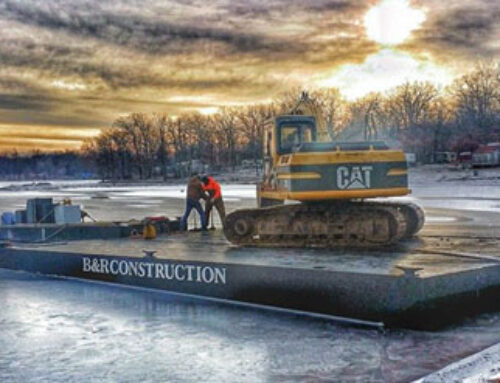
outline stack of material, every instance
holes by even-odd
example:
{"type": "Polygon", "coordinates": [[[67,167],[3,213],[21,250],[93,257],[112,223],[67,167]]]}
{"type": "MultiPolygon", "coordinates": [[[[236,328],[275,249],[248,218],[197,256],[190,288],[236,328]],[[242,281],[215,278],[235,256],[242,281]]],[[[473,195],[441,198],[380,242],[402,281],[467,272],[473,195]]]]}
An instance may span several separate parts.
{"type": "Polygon", "coordinates": [[[81,210],[79,205],[71,205],[71,202],[67,203],[64,200],[62,205],[58,203],[54,204],[52,198],[37,198],[27,200],[27,205],[25,210],[18,210],[13,213],[4,213],[6,220],[2,219],[2,224],[6,225],[19,224],[32,224],[53,223],[60,224],[77,223],[81,222],[81,210]],[[13,217],[8,216],[9,214],[13,217]]]}
{"type": "Polygon", "coordinates": [[[27,202],[27,208],[26,212],[27,218],[27,223],[55,223],[54,212],[54,206],[52,198],[36,198],[34,199],[29,199],[27,202]]]}
{"type": "Polygon", "coordinates": [[[60,224],[77,223],[81,222],[81,211],[79,205],[58,205],[54,207],[55,219],[55,223],[60,224]]]}
{"type": "Polygon", "coordinates": [[[19,224],[27,223],[27,211],[25,210],[17,210],[16,209],[15,214],[16,223],[19,224]]]}

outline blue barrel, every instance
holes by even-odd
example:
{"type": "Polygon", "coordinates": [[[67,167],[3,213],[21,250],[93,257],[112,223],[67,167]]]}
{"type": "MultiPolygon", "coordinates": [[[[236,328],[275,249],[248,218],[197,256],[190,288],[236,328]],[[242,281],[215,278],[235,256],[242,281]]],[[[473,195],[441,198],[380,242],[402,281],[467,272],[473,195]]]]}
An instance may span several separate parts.
{"type": "Polygon", "coordinates": [[[1,224],[4,225],[15,225],[16,222],[14,213],[10,212],[6,212],[1,214],[1,224]]]}

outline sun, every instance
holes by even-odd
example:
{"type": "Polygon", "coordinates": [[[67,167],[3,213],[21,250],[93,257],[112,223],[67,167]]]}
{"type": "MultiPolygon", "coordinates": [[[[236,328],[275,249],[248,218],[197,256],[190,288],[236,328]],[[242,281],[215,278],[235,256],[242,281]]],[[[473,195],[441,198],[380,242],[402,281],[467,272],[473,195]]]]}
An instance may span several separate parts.
{"type": "Polygon", "coordinates": [[[364,23],[367,35],[370,39],[384,45],[396,45],[402,43],[410,36],[411,32],[420,26],[426,18],[425,10],[413,8],[410,4],[408,0],[382,0],[379,4],[371,8],[366,14],[364,18],[364,23]]]}
{"type": "Polygon", "coordinates": [[[431,55],[415,57],[410,53],[403,50],[398,45],[408,39],[413,31],[418,28],[427,19],[425,10],[412,7],[409,0],[382,0],[381,2],[369,9],[364,18],[364,24],[368,38],[380,44],[378,51],[366,57],[362,63],[346,64],[336,68],[330,72],[319,75],[315,83],[320,87],[337,87],[341,89],[344,96],[352,100],[362,97],[371,92],[385,92],[407,81],[428,81],[440,86],[446,86],[451,82],[453,75],[449,70],[435,63],[431,55]]]}

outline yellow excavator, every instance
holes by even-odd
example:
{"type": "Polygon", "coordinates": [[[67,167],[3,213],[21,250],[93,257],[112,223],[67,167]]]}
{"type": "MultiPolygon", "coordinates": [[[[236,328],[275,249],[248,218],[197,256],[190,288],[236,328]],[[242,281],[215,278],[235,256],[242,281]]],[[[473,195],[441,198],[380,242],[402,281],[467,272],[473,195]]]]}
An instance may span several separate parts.
{"type": "Polygon", "coordinates": [[[224,232],[227,239],[234,244],[244,246],[281,247],[377,247],[391,245],[418,232],[424,224],[424,214],[421,208],[413,203],[372,199],[376,197],[403,196],[409,194],[406,157],[403,151],[390,149],[383,141],[344,142],[320,142],[317,137],[326,132],[325,123],[315,102],[304,92],[297,105],[289,114],[276,116],[266,127],[263,140],[264,164],[263,180],[257,187],[258,208],[236,210],[227,216],[224,223],[224,232]]]}

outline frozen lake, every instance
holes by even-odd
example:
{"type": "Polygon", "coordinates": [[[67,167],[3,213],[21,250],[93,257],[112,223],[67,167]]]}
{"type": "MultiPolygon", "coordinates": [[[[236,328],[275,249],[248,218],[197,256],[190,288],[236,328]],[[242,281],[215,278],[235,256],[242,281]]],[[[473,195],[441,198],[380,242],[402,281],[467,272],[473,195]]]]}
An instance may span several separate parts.
{"type": "Polygon", "coordinates": [[[435,333],[406,331],[390,331],[383,333],[376,330],[343,327],[327,321],[193,300],[172,295],[62,279],[55,279],[0,269],[0,382],[67,382],[72,381],[125,382],[277,382],[328,381],[371,382],[397,382],[408,381],[431,372],[457,359],[500,341],[500,315],[484,315],[459,326],[435,333]]]}
{"type": "MultiPolygon", "coordinates": [[[[98,220],[118,220],[125,221],[135,218],[140,219],[149,215],[166,215],[171,217],[182,216],[184,209],[186,189],[185,185],[114,186],[99,186],[97,182],[81,181],[50,181],[55,190],[0,190],[0,212],[17,210],[25,208],[27,198],[36,198],[53,197],[55,201],[60,201],[65,198],[71,198],[74,204],[80,205],[98,220]]],[[[491,212],[500,213],[500,180],[485,185],[481,184],[479,186],[472,182],[446,182],[423,184],[421,182],[411,185],[412,191],[411,196],[399,198],[415,201],[428,209],[439,209],[461,211],[491,212]]],[[[227,212],[235,209],[256,206],[255,197],[256,193],[254,185],[230,184],[222,184],[223,195],[227,212]]],[[[451,222],[455,219],[444,216],[435,211],[428,211],[429,223],[451,222]]],[[[214,214],[215,226],[220,225],[218,215],[214,214]]],[[[191,217],[191,225],[194,225],[194,211],[191,217]]],[[[0,187],[9,185],[12,183],[2,182],[0,187]]]]}
{"type": "MultiPolygon", "coordinates": [[[[58,279],[0,270],[0,382],[67,382],[72,381],[127,382],[199,382],[244,382],[267,381],[295,382],[310,381],[393,382],[410,381],[440,368],[454,361],[500,341],[500,313],[484,315],[439,332],[389,331],[384,333],[374,330],[343,327],[332,322],[199,301],[166,294],[67,280],[58,279]]],[[[58,190],[14,191],[0,190],[0,212],[24,208],[26,198],[39,197],[53,197],[56,201],[69,197],[99,220],[127,220],[152,215],[180,216],[183,212],[185,191],[184,185],[100,187],[87,182],[70,184],[58,190]]],[[[429,225],[437,228],[443,223],[461,226],[466,219],[468,224],[494,225],[500,223],[500,186],[495,183],[477,186],[472,183],[420,185],[412,185],[414,193],[411,198],[421,203],[427,211],[429,225]]],[[[228,212],[239,207],[255,207],[255,186],[222,184],[228,212]]]]}

